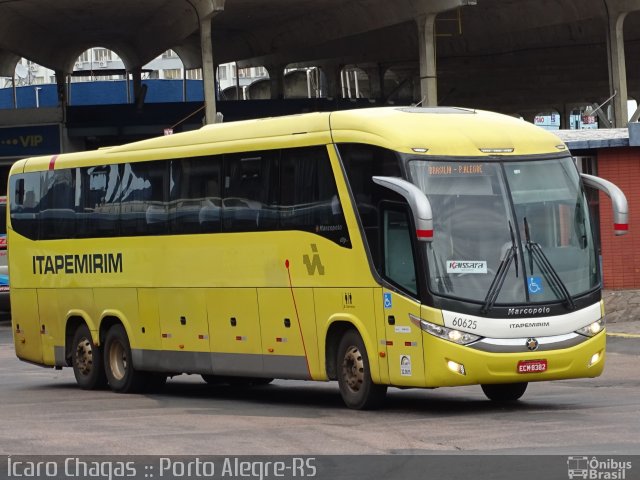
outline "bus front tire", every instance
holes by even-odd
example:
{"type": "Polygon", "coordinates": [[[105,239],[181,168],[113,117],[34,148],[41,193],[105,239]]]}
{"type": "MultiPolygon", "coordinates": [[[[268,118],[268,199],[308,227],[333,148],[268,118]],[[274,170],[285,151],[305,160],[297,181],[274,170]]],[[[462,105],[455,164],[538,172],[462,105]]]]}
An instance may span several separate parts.
{"type": "Polygon", "coordinates": [[[126,331],[122,325],[118,324],[111,327],[106,334],[104,345],[104,363],[105,371],[109,386],[114,392],[123,393],[138,393],[146,391],[150,388],[158,388],[162,386],[166,380],[166,375],[137,371],[132,364],[132,355],[130,345],[126,331]]]}
{"type": "Polygon", "coordinates": [[[385,400],[387,386],[375,384],[372,380],[369,362],[364,342],[358,332],[354,330],[348,330],[343,336],[338,346],[337,363],[337,373],[340,392],[343,400],[347,407],[362,410],[379,408],[385,400]]]}
{"type": "Polygon", "coordinates": [[[88,390],[98,389],[106,387],[107,381],[103,364],[102,352],[100,348],[94,344],[89,329],[86,324],[82,324],[76,330],[72,342],[71,360],[73,369],[77,384],[83,389],[88,390]]]}
{"type": "Polygon", "coordinates": [[[491,401],[502,403],[511,403],[520,399],[527,389],[528,383],[523,381],[522,383],[500,384],[482,384],[481,386],[484,393],[491,401]]]}

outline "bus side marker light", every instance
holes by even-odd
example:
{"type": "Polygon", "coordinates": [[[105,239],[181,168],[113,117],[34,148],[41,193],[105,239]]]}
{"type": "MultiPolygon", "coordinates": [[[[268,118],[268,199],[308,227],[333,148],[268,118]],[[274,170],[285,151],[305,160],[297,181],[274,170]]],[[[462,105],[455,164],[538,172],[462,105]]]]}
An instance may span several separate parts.
{"type": "Polygon", "coordinates": [[[183,344],[179,344],[181,345],[178,345],[180,349],[184,349],[185,347],[185,345],[183,344]]]}
{"type": "Polygon", "coordinates": [[[464,365],[463,365],[451,360],[450,359],[447,363],[448,369],[455,373],[457,373],[462,375],[466,375],[466,371],[464,365]]]}
{"type": "Polygon", "coordinates": [[[379,356],[382,358],[385,358],[386,357],[386,353],[384,352],[379,352],[379,356]]]}
{"type": "Polygon", "coordinates": [[[274,351],[274,349],[272,348],[268,348],[268,352],[271,353],[275,352],[274,351]]]}

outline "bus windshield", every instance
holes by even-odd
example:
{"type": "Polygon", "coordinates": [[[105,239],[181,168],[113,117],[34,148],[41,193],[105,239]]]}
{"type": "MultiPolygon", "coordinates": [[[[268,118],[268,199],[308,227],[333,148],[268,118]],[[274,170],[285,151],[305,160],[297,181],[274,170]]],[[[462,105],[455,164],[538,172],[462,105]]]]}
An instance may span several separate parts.
{"type": "Polygon", "coordinates": [[[481,302],[486,305],[564,301],[572,305],[572,298],[590,291],[598,285],[596,252],[584,193],[580,187],[579,174],[570,157],[556,159],[495,161],[490,162],[411,160],[408,165],[411,179],[427,196],[433,209],[434,239],[426,245],[430,289],[433,294],[481,302]]]}

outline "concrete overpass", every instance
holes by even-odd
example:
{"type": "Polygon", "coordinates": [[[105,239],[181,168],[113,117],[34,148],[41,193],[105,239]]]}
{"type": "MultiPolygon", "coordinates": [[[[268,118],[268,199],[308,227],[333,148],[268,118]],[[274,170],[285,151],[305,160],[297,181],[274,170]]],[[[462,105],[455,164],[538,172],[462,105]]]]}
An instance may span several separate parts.
{"type": "Polygon", "coordinates": [[[281,97],[283,68],[289,64],[322,66],[333,96],[340,96],[336,81],[343,65],[357,65],[368,73],[371,95],[385,100],[391,93],[384,88],[384,75],[391,70],[411,90],[413,99],[428,104],[462,105],[520,114],[529,119],[537,112],[553,109],[562,113],[571,110],[574,105],[600,104],[613,96],[613,127],[626,125],[626,96],[640,97],[640,0],[379,0],[135,0],[5,0],[0,2],[0,76],[13,76],[16,61],[22,56],[56,71],[61,101],[64,105],[64,82],[80,52],[95,45],[112,49],[122,57],[136,84],[140,79],[141,66],[171,47],[180,55],[186,68],[203,68],[208,121],[215,120],[214,65],[237,60],[241,66],[264,65],[270,70],[272,98],[281,97]]]}

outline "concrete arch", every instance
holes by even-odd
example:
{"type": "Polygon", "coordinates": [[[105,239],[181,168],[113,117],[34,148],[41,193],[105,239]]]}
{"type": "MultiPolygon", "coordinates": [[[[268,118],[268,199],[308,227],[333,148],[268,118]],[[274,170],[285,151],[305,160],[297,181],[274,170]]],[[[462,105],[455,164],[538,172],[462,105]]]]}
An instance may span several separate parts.
{"type": "Polygon", "coordinates": [[[253,81],[246,89],[246,95],[247,99],[255,100],[258,99],[271,99],[271,80],[268,78],[263,78],[253,81]]]}
{"type": "Polygon", "coordinates": [[[21,57],[17,55],[10,52],[4,50],[0,50],[0,77],[14,77],[15,69],[21,57]]]}

